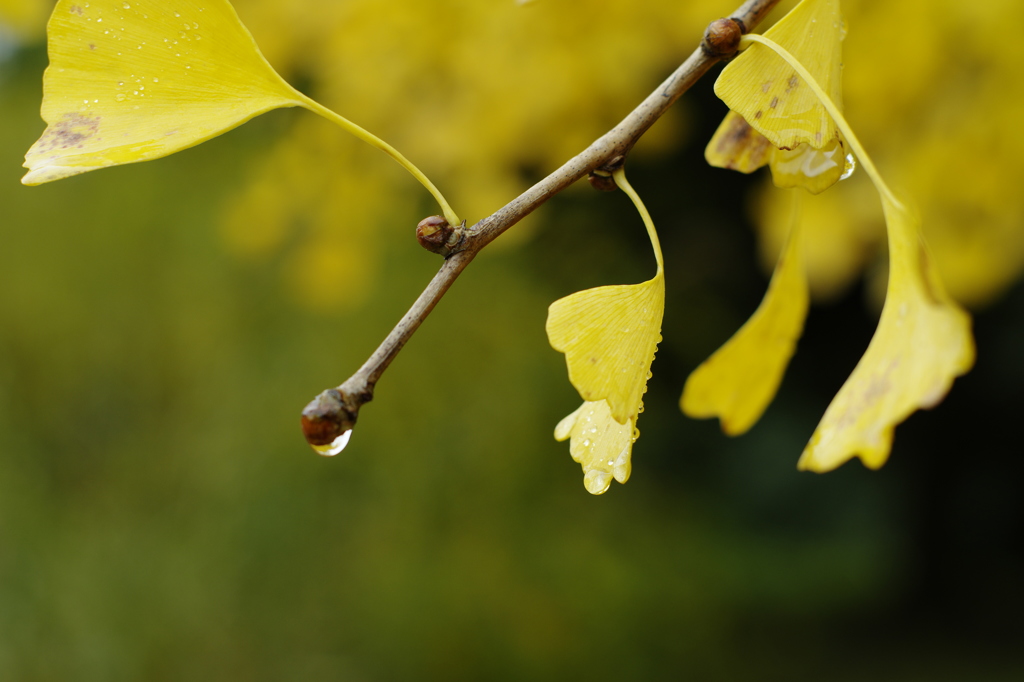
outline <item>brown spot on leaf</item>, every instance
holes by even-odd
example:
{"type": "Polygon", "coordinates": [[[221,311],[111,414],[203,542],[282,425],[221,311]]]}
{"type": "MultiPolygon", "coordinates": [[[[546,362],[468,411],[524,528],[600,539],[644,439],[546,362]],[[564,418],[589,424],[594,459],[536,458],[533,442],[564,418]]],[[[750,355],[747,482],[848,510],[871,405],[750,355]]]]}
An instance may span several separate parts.
{"type": "Polygon", "coordinates": [[[787,84],[787,88],[786,92],[789,92],[798,86],[799,80],[796,74],[793,74],[789,79],[787,84]]]}
{"type": "Polygon", "coordinates": [[[66,149],[81,148],[86,141],[95,136],[99,129],[100,116],[91,117],[76,112],[65,114],[61,120],[48,126],[34,148],[37,153],[46,153],[66,149]]]}
{"type": "Polygon", "coordinates": [[[761,110],[758,110],[755,114],[755,119],[759,119],[762,117],[763,113],[761,110]]]}
{"type": "Polygon", "coordinates": [[[823,138],[823,134],[819,131],[820,132],[816,132],[815,137],[816,144],[820,147],[823,138]]]}
{"type": "Polygon", "coordinates": [[[771,79],[763,83],[761,87],[763,93],[767,93],[770,90],[772,83],[771,79]]]}
{"type": "Polygon", "coordinates": [[[770,103],[770,108],[774,109],[777,107],[778,103],[779,102],[778,97],[773,97],[773,98],[770,103]]]}
{"type": "Polygon", "coordinates": [[[83,14],[83,10],[80,6],[76,5],[72,5],[69,9],[70,12],[77,15],[82,16],[83,14]]]}
{"type": "Polygon", "coordinates": [[[89,48],[90,50],[94,50],[96,49],[96,45],[91,43],[89,44],[89,48]]]}

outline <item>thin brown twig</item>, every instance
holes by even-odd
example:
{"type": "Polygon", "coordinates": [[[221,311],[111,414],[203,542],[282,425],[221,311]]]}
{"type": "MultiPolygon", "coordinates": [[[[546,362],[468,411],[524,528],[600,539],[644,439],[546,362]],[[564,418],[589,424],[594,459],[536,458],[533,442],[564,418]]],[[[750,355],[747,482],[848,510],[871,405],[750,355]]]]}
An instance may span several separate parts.
{"type": "Polygon", "coordinates": [[[718,61],[735,53],[741,35],[759,24],[779,0],[748,0],[727,19],[710,24],[700,45],[678,69],[617,125],[555,171],[500,209],[469,228],[455,228],[461,238],[446,256],[445,262],[409,310],[360,369],[340,386],[324,391],[302,411],[303,430],[311,445],[327,446],[354,426],[361,406],[372,399],[376,382],[461,273],[483,248],[546,201],[591,172],[609,173],[622,162],[639,139],[668,109],[685,92],[718,61]]]}

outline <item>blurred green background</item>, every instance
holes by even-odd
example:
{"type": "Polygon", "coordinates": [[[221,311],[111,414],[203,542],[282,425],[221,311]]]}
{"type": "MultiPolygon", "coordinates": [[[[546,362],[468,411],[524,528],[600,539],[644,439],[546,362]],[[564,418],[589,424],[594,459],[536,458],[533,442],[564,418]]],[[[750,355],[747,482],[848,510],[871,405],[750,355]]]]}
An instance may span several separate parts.
{"type": "MultiPolygon", "coordinates": [[[[629,171],[659,227],[667,256],[668,308],[629,483],[596,498],[583,491],[581,470],[550,431],[579,401],[543,331],[548,303],[582,287],[647,279],[653,267],[641,224],[624,196],[575,186],[478,258],[390,368],[342,456],[318,458],[301,439],[297,413],[316,393],[352,374],[409,305],[440,263],[414,243],[411,227],[432,208],[376,151],[345,147],[362,172],[404,188],[380,201],[373,230],[284,211],[289,229],[252,253],[236,206],[258,191],[261,164],[307,122],[303,112],[276,111],[195,149],[151,163],[115,168],[32,189],[19,185],[21,157],[43,129],[38,113],[46,54],[38,27],[0,39],[0,680],[851,680],[1018,680],[1024,678],[1024,503],[1019,421],[1024,398],[1024,287],[1000,288],[975,315],[979,362],[936,410],[916,414],[898,429],[892,460],[878,473],[853,462],[826,476],[795,472],[797,457],[825,408],[868,344],[877,314],[870,285],[855,283],[813,314],[779,396],[760,423],[742,439],[722,437],[716,423],[686,420],[676,406],[685,376],[732,333],[755,308],[766,286],[747,202],[764,180],[706,168],[701,150],[725,112],[703,81],[638,150],[629,171]],[[322,239],[361,265],[315,260],[322,239]],[[337,270],[362,272],[356,289],[337,270]]],[[[538,157],[504,164],[516,192],[551,168],[538,157]]],[[[648,91],[690,47],[654,58],[634,88],[648,91]]],[[[283,71],[314,93],[326,81],[298,61],[283,71]]],[[[608,106],[585,124],[598,129],[633,106],[634,97],[608,106]]],[[[237,3],[247,24],[268,3],[237,3]]]]}

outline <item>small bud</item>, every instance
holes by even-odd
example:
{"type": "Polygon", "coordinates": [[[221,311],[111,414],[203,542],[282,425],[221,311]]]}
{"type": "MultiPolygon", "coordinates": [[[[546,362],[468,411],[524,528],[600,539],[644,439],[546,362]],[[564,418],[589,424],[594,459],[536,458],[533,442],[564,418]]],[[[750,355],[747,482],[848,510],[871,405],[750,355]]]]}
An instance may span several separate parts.
{"type": "Polygon", "coordinates": [[[709,57],[718,58],[730,58],[737,52],[744,30],[741,24],[733,18],[722,18],[711,23],[706,30],[701,46],[703,50],[709,57]]]}
{"type": "Polygon", "coordinates": [[[593,188],[603,192],[610,192],[618,189],[614,179],[611,175],[601,171],[594,171],[589,174],[588,179],[593,188]]]}
{"type": "Polygon", "coordinates": [[[448,242],[453,233],[454,229],[443,216],[435,215],[426,218],[419,222],[416,229],[416,236],[418,241],[423,248],[434,253],[444,253],[448,246],[448,242]]]}

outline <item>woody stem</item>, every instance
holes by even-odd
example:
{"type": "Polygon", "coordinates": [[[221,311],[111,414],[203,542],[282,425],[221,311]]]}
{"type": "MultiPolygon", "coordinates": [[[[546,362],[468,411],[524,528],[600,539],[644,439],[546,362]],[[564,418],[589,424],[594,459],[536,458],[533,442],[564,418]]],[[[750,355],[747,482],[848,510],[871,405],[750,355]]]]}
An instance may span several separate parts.
{"type": "Polygon", "coordinates": [[[664,113],[718,61],[735,53],[739,46],[740,33],[749,31],[759,24],[780,0],[746,0],[731,16],[732,26],[738,27],[733,40],[727,40],[724,49],[718,30],[726,19],[712,23],[698,47],[673,73],[617,125],[559,168],[501,208],[465,230],[464,237],[404,316],[360,369],[340,386],[323,392],[304,409],[302,422],[305,436],[314,445],[329,444],[354,425],[360,407],[372,399],[375,385],[392,361],[462,272],[482,249],[545,202],[588,174],[597,171],[610,174],[619,168],[633,146],[664,113]]]}

